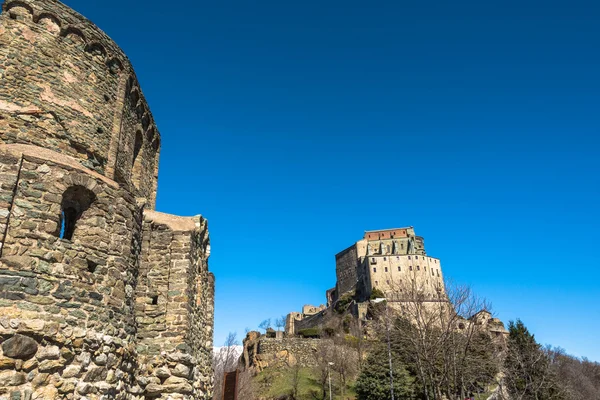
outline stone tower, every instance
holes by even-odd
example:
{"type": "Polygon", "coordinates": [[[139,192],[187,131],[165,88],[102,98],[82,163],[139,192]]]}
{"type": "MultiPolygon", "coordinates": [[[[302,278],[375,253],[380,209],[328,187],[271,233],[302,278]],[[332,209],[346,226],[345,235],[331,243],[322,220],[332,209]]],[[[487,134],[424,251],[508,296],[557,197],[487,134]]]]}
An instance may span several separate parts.
{"type": "Polygon", "coordinates": [[[160,137],[129,60],[110,38],[85,18],[56,0],[5,0],[0,19],[0,399],[203,399],[211,397],[214,279],[207,266],[210,249],[206,219],[200,217],[181,217],[155,212],[160,137]]]}

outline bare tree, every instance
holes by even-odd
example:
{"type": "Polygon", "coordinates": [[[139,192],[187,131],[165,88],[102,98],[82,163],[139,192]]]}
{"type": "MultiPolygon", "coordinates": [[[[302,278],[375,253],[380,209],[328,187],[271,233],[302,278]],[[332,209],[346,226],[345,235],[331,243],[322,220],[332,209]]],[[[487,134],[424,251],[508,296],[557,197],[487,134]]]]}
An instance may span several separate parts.
{"type": "Polygon", "coordinates": [[[286,316],[282,316],[278,318],[276,318],[275,322],[275,326],[276,326],[278,330],[282,330],[285,326],[286,324],[286,316]]]}
{"type": "Polygon", "coordinates": [[[224,378],[224,374],[228,372],[234,371],[237,367],[240,354],[236,333],[230,332],[226,338],[223,347],[216,349],[213,353],[214,383],[214,389],[213,400],[220,400],[222,396],[224,378]]]}
{"type": "Polygon", "coordinates": [[[315,365],[313,368],[314,375],[318,384],[320,385],[321,393],[313,393],[313,397],[316,398],[324,399],[328,398],[327,394],[329,389],[329,382],[334,350],[332,341],[328,340],[321,340],[315,353],[315,365]]]}
{"type": "Polygon", "coordinates": [[[483,300],[475,296],[469,287],[446,284],[446,288],[440,285],[436,287],[431,285],[428,278],[415,274],[404,282],[389,280],[391,288],[389,301],[384,304],[379,304],[375,311],[383,325],[379,331],[386,332],[389,328],[391,338],[403,362],[412,368],[417,377],[425,399],[463,399],[475,391],[479,390],[493,379],[498,370],[498,365],[491,352],[494,347],[484,325],[473,317],[481,310],[490,310],[490,305],[483,300]]]}
{"type": "Polygon", "coordinates": [[[238,380],[238,384],[237,386],[238,394],[237,398],[241,400],[256,400],[256,392],[255,387],[253,381],[253,376],[251,371],[247,370],[239,371],[238,380]]]}
{"type": "Polygon", "coordinates": [[[339,375],[339,384],[342,397],[344,397],[348,382],[354,378],[358,372],[358,355],[356,350],[352,348],[343,340],[335,340],[333,350],[331,353],[331,362],[334,364],[329,367],[339,375]]]}
{"type": "Polygon", "coordinates": [[[266,319],[261,322],[258,327],[266,332],[270,327],[271,329],[271,319],[269,318],[270,319],[266,319]]]}

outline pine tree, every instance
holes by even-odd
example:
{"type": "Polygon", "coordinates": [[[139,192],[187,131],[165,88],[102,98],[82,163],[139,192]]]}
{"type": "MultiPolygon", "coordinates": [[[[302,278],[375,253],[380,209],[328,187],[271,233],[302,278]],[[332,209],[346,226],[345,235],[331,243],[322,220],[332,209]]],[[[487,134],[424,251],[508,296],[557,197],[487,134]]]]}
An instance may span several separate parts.
{"type": "Polygon", "coordinates": [[[513,400],[561,400],[566,398],[557,383],[556,376],[551,369],[550,360],[547,354],[536,341],[534,337],[520,320],[509,322],[509,334],[507,355],[504,364],[505,374],[504,385],[509,398],[513,400]]]}
{"type": "MultiPolygon", "coordinates": [[[[355,389],[358,396],[358,400],[387,400],[391,399],[390,383],[390,374],[388,353],[386,348],[382,346],[377,346],[369,356],[356,383],[355,389]]],[[[415,387],[414,378],[407,371],[403,364],[401,364],[397,357],[394,357],[393,364],[394,396],[397,400],[407,400],[414,399],[415,387]]]]}

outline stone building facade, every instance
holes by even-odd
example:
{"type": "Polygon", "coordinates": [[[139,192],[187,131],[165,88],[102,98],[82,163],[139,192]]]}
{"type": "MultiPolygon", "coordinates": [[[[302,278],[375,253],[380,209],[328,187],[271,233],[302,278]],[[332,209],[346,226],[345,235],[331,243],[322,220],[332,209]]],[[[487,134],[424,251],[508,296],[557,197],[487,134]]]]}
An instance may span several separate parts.
{"type": "Polygon", "coordinates": [[[414,301],[417,296],[429,304],[447,301],[440,260],[427,255],[422,237],[416,235],[413,227],[400,228],[372,231],[366,231],[362,239],[336,255],[336,286],[326,291],[327,307],[309,315],[296,312],[289,313],[286,320],[286,331],[289,336],[302,329],[325,326],[334,315],[331,308],[344,296],[351,296],[352,302],[351,313],[359,318],[363,318],[368,310],[365,304],[371,297],[375,289],[379,290],[392,305],[400,306],[405,302],[414,301]]]}
{"type": "Polygon", "coordinates": [[[155,212],[160,136],[128,59],[112,40],[85,18],[56,0],[5,0],[0,19],[0,399],[203,399],[212,397],[212,348],[214,301],[214,276],[207,270],[210,245],[206,219],[202,217],[181,217],[155,212]]]}
{"type": "Polygon", "coordinates": [[[336,255],[336,287],[327,292],[329,303],[335,302],[345,293],[354,292],[359,302],[368,300],[374,289],[378,289],[384,293],[388,301],[410,301],[408,293],[421,293],[425,299],[436,299],[443,298],[444,286],[440,260],[427,255],[425,249],[423,238],[415,235],[413,227],[372,231],[367,231],[362,239],[336,255]]]}

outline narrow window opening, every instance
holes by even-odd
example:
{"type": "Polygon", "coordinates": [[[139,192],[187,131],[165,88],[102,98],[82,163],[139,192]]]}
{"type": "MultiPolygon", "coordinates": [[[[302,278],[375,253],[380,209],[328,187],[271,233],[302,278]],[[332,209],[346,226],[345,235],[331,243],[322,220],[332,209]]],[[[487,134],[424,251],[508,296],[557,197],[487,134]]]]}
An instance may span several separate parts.
{"type": "Polygon", "coordinates": [[[409,266],[409,270],[412,271],[413,269],[413,267],[411,266],[409,266]]]}
{"type": "Polygon", "coordinates": [[[376,268],[373,268],[373,272],[376,272],[376,268]]]}
{"type": "Polygon", "coordinates": [[[158,295],[153,295],[155,296],[151,296],[151,304],[153,305],[157,305],[158,303],[158,295]]]}
{"type": "Polygon", "coordinates": [[[398,267],[398,271],[401,271],[401,267],[399,265],[398,267]]]}
{"type": "Polygon", "coordinates": [[[61,204],[61,213],[59,219],[60,226],[58,232],[58,236],[62,239],[71,241],[76,229],[77,222],[94,201],[96,197],[94,193],[85,187],[77,185],[69,188],[64,192],[61,204]]]}
{"type": "Polygon", "coordinates": [[[95,273],[97,268],[98,264],[92,261],[88,260],[87,261],[87,266],[88,272],[93,273],[95,273]]]}
{"type": "Polygon", "coordinates": [[[385,267],[385,272],[388,272],[388,267],[385,267]]]}

